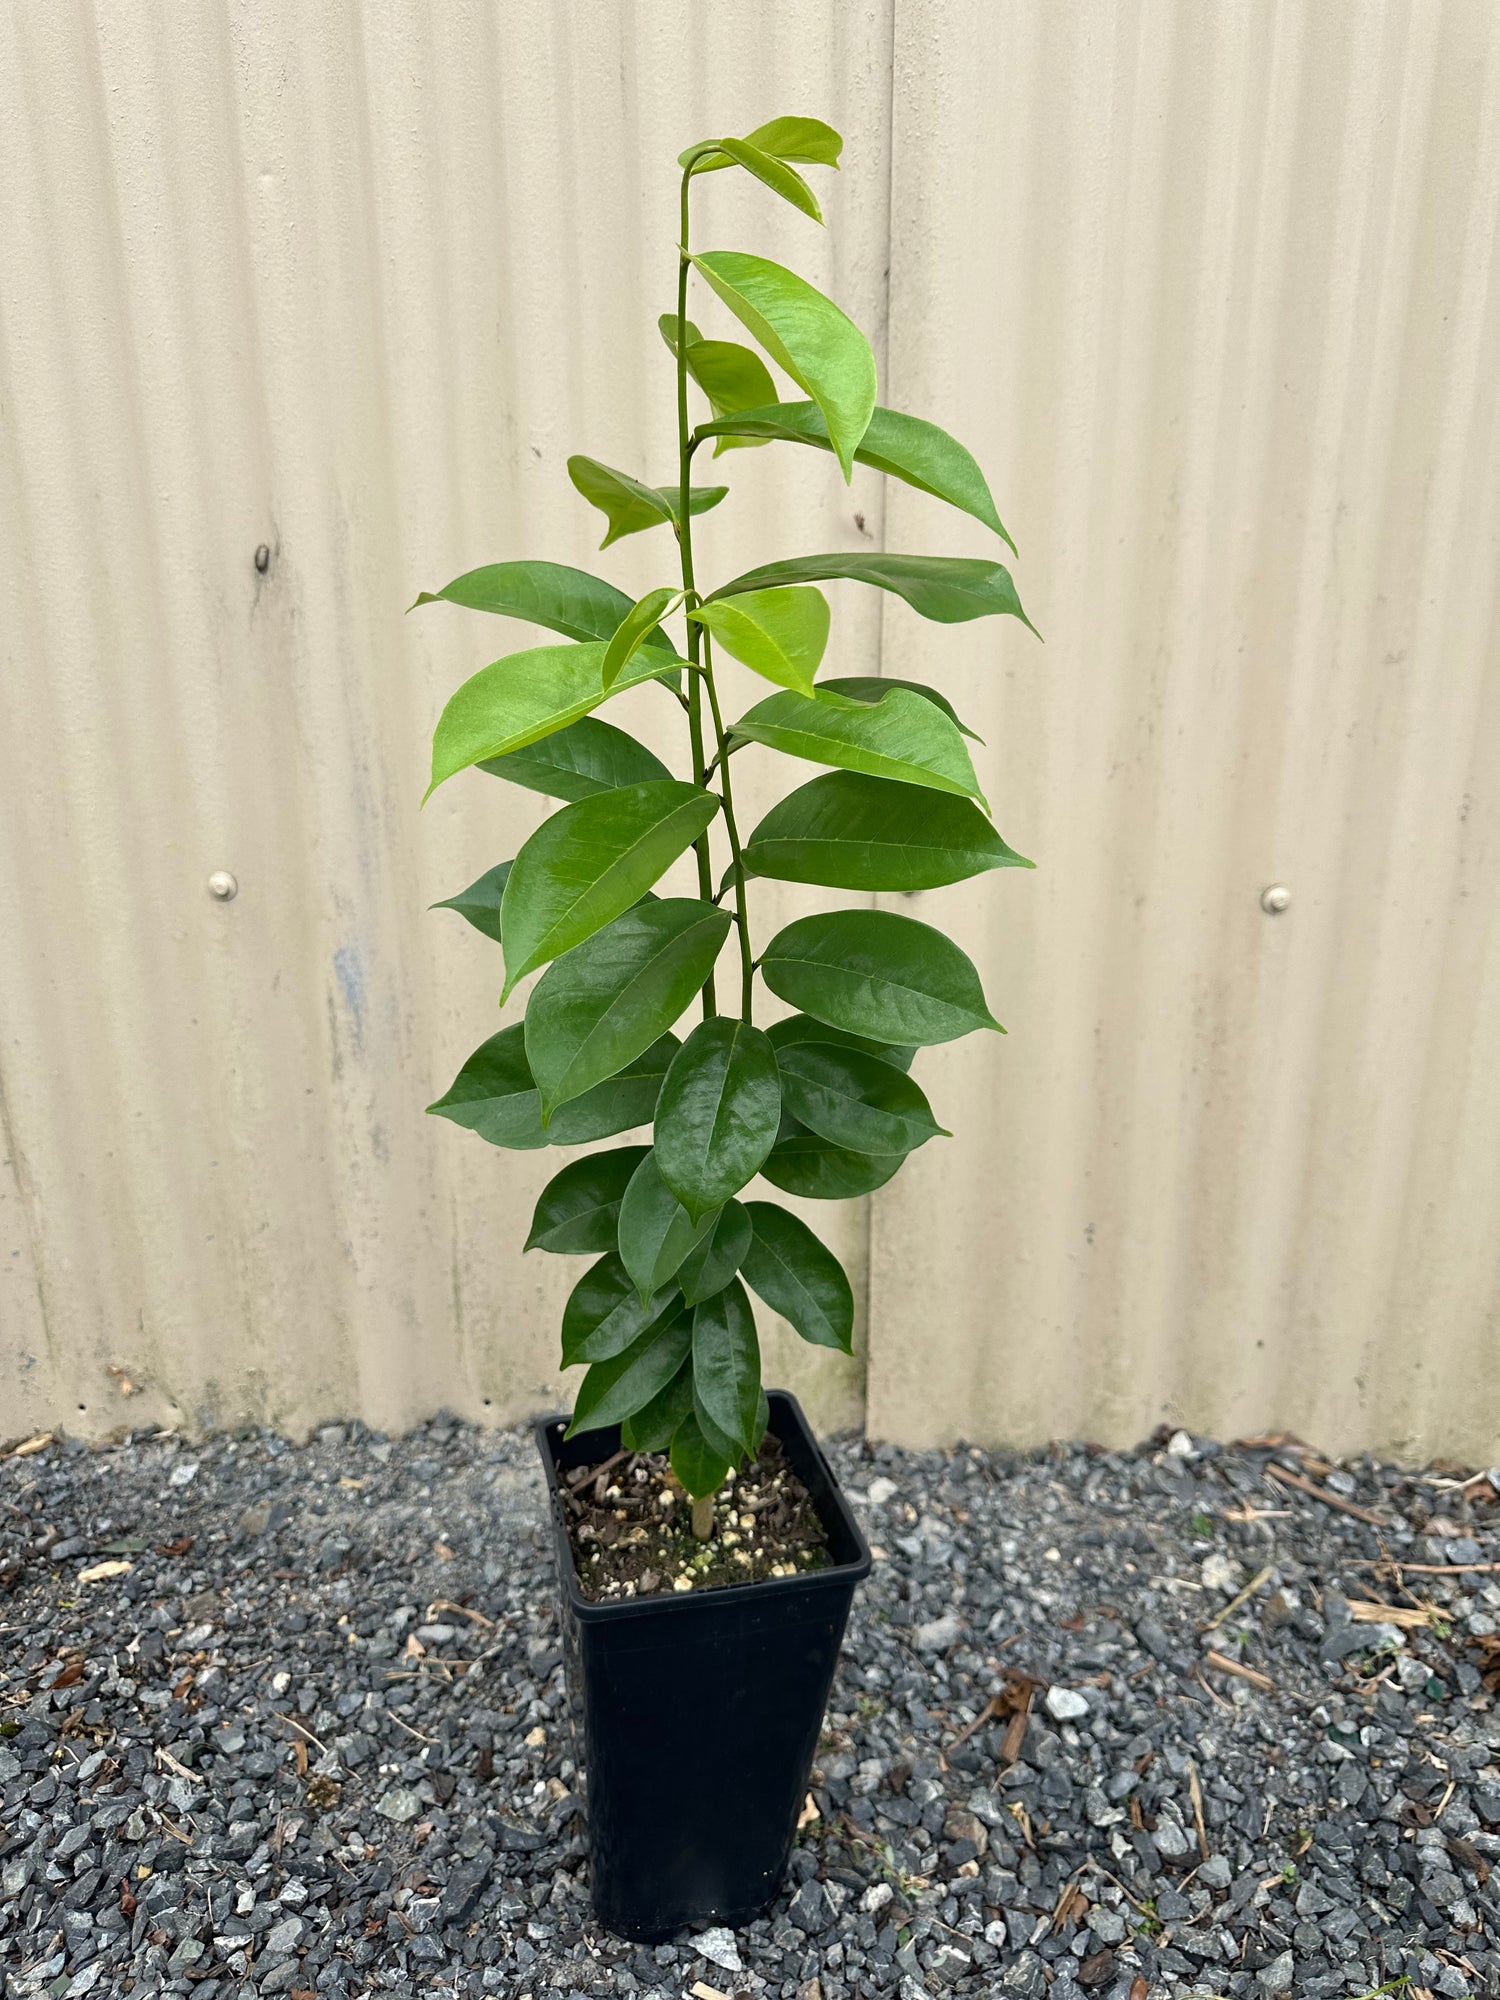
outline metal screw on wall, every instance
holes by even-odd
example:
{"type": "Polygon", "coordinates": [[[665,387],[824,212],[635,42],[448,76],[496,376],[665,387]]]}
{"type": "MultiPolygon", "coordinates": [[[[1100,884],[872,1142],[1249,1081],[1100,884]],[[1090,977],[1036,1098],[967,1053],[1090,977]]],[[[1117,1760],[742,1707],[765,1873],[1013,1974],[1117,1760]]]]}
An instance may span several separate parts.
{"type": "Polygon", "coordinates": [[[257,546],[254,555],[254,565],[257,572],[263,575],[268,571],[272,554],[269,545],[263,543],[257,546]]]}
{"type": "Polygon", "coordinates": [[[226,902],[233,899],[238,893],[238,885],[236,877],[228,871],[220,870],[211,873],[207,880],[207,887],[211,896],[218,900],[226,902]]]}
{"type": "Polygon", "coordinates": [[[1268,914],[1280,914],[1288,909],[1291,899],[1291,893],[1288,887],[1282,884],[1272,884],[1263,890],[1259,899],[1262,910],[1268,914]]]}

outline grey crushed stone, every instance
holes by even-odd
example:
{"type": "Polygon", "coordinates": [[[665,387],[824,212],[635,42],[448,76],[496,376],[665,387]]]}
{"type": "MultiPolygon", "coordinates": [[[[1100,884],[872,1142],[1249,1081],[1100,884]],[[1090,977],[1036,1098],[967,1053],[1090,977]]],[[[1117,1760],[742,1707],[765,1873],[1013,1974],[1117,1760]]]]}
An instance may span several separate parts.
{"type": "Polygon", "coordinates": [[[880,1554],[851,1626],[788,1885],[767,1917],[733,1934],[642,1949],[594,1924],[538,1472],[528,1432],[481,1433],[440,1417],[401,1440],[331,1424],[300,1448],[259,1430],[186,1441],[151,1432],[96,1451],[67,1440],[0,1464],[0,1995],[79,2000],[92,1992],[241,2000],[276,1994],[684,1995],[696,1981],[737,1996],[1140,2000],[1144,1994],[1359,1995],[1404,1979],[1408,1994],[1500,1994],[1500,1904],[1489,1873],[1500,1850],[1500,1721],[1483,1678],[1500,1655],[1496,1484],[1354,1461],[1325,1474],[1328,1491],[1380,1516],[1378,1529],[1278,1483],[1267,1467],[1308,1468],[1291,1447],[1223,1448],[1179,1434],[1135,1452],[912,1453],[835,1439],[830,1454],[880,1554]],[[1383,1556],[1474,1567],[1396,1579],[1371,1567],[1383,1556]],[[985,1704],[1026,1682],[1036,1683],[1023,1726],[985,1704]],[[1418,1630],[1359,1610],[1373,1600],[1432,1611],[1418,1630]],[[1274,1683],[1270,1691],[1207,1660],[1209,1651],[1274,1683]],[[1201,1629],[1254,1581],[1251,1597],[1208,1632],[1201,1629]],[[131,1568],[87,1583],[79,1574],[107,1561],[131,1568]]]}

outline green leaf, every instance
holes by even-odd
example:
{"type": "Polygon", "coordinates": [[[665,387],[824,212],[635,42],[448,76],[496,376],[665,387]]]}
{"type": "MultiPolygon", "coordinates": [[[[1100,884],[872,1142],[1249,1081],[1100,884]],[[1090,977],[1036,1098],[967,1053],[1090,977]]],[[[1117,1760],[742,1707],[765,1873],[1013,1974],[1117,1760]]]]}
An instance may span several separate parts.
{"type": "Polygon", "coordinates": [[[598,641],[527,649],[491,663],[461,685],[445,706],[433,736],[431,781],[424,799],[440,784],[463,769],[517,751],[577,721],[611,695],[654,678],[676,672],[685,664],[676,656],[642,648],[609,690],[602,683],[602,667],[607,644],[598,641]]]}
{"type": "Polygon", "coordinates": [[[1011,575],[1002,565],[980,559],[859,552],[836,552],[782,560],[743,574],[715,591],[711,601],[772,586],[842,578],[860,581],[899,595],[922,615],[937,622],[962,622],[989,615],[1014,615],[1034,631],[1021,606],[1011,575]]]}
{"type": "Polygon", "coordinates": [[[876,1057],[903,1072],[909,1071],[917,1051],[915,1047],[881,1043],[828,1025],[800,1012],[784,1018],[767,1029],[768,1036],[777,1050],[799,1042],[818,1042],[857,1049],[876,1057]]]}
{"type": "Polygon", "coordinates": [[[866,429],[875,403],[877,372],[867,339],[840,309],[807,282],[778,264],[739,251],[708,251],[691,260],[724,304],[740,319],[774,361],[788,372],[823,411],[832,443],[847,480],[851,475],[854,453],[866,429]]]}
{"type": "Polygon", "coordinates": [[[625,1191],[618,1222],[618,1245],[623,1264],[642,1301],[652,1296],[672,1279],[688,1256],[712,1231],[715,1218],[712,1213],[697,1220],[690,1216],[662,1178],[655,1152],[650,1150],[638,1164],[625,1191]]]}
{"type": "Polygon", "coordinates": [[[777,685],[809,694],[827,643],[831,618],[827,601],[816,588],[802,587],[742,595],[734,600],[705,605],[688,614],[690,620],[704,626],[731,655],[777,685]]]}
{"type": "MultiPolygon", "coordinates": [[[[694,323],[687,322],[686,364],[689,374],[706,396],[715,419],[725,418],[740,410],[775,400],[775,384],[762,358],[751,349],[737,342],[704,341],[694,323]]],[[[758,448],[769,440],[762,437],[725,434],[716,438],[714,457],[731,448],[758,448]]],[[[670,352],[676,357],[678,322],[676,314],[660,315],[657,325],[670,352]]]]}
{"type": "Polygon", "coordinates": [[[737,1272],[749,1247],[752,1233],[749,1215],[740,1202],[730,1199],[720,1211],[713,1226],[686,1256],[677,1272],[677,1281],[686,1304],[694,1304],[724,1289],[737,1272]]]}
{"type": "Polygon", "coordinates": [[[609,642],[601,671],[603,686],[610,687],[636,651],[658,632],[662,619],[667,616],[684,600],[685,592],[665,585],[653,590],[633,605],[609,642]]]}
{"type": "Polygon", "coordinates": [[[821,224],[824,220],[816,196],[801,174],[775,155],[744,139],[726,138],[718,142],[720,151],[800,211],[821,224]]]}
{"type": "Polygon", "coordinates": [[[852,1048],[801,1040],[777,1050],[785,1106],[802,1125],[838,1146],[861,1153],[907,1153],[935,1136],[952,1136],[936,1123],[924,1093],[910,1077],[876,1057],[852,1048]]]}
{"type": "Polygon", "coordinates": [[[621,1443],[628,1449],[643,1452],[658,1452],[668,1449],[674,1434],[682,1422],[693,1410],[693,1389],[691,1361],[689,1357],[667,1386],[652,1401],[622,1422],[621,1443]]]}
{"type": "Polygon", "coordinates": [[[955,724],[923,696],[897,687],[875,704],[787,691],[767,697],[733,724],[732,734],[805,759],[983,801],[968,749],[955,724]]]}
{"type": "Polygon", "coordinates": [[[608,1360],[624,1352],[664,1316],[680,1312],[682,1302],[676,1286],[665,1287],[643,1302],[631,1283],[620,1256],[612,1250],[591,1265],[575,1285],[564,1308],[562,1327],[562,1362],[564,1366],[608,1360]]]}
{"type": "Polygon", "coordinates": [[[667,778],[606,792],[569,804],[550,817],[523,845],[512,866],[501,907],[506,972],[502,1005],[523,975],[580,944],[633,905],[710,823],[719,806],[715,795],[687,783],[667,778]]]}
{"type": "Polygon", "coordinates": [[[744,1279],[769,1308],[788,1321],[804,1341],[852,1353],[854,1306],[852,1288],[841,1264],[801,1219],[774,1203],[758,1201],[747,1205],[753,1236],[742,1265],[744,1279]]]}
{"type": "Polygon", "coordinates": [[[492,1036],[467,1060],[448,1092],[427,1109],[479,1134],[494,1145],[521,1150],[588,1143],[651,1122],[664,1074],[679,1045],[675,1036],[665,1035],[619,1072],[561,1107],[544,1130],[541,1121],[540,1097],[524,1051],[524,1025],[517,1023],[492,1036]]]}
{"type": "Polygon", "coordinates": [[[724,1459],[729,1466],[738,1467],[745,1455],[744,1448],[724,1433],[707,1412],[695,1390],[693,1414],[704,1442],[715,1456],[724,1459]]]}
{"type": "Polygon", "coordinates": [[[692,1321],[687,1314],[664,1314],[634,1342],[616,1357],[594,1363],[581,1383],[567,1436],[616,1424],[649,1404],[672,1381],[692,1347],[692,1321]]]}
{"type": "MultiPolygon", "coordinates": [[[[440,600],[545,626],[575,640],[609,640],[631,607],[629,598],[613,584],[571,567],[543,561],[495,563],[467,572],[436,593],[421,592],[411,609],[440,600]]],[[[672,650],[664,635],[654,642],[661,650],[672,650]]]]}
{"type": "Polygon", "coordinates": [[[506,881],[513,863],[507,861],[498,864],[486,872],[457,896],[432,904],[430,908],[449,908],[459,911],[476,928],[495,941],[500,942],[500,905],[506,881]]]}
{"type": "Polygon", "coordinates": [[[670,1453],[672,1469],[683,1489],[694,1500],[716,1492],[730,1469],[731,1460],[723,1454],[717,1444],[708,1442],[695,1410],[690,1409],[680,1422],[671,1440],[670,1453]]]}
{"type": "Polygon", "coordinates": [[[478,768],[544,795],[572,801],[633,784],[672,777],[670,770],[653,753],[626,732],[593,716],[586,716],[522,750],[480,762],[478,768]]]}
{"type": "Polygon", "coordinates": [[[741,1020],[717,1014],[699,1024],[688,1037],[669,1071],[656,1111],[655,1156],[663,1180],[694,1220],[718,1208],[752,1178],[775,1141],[781,1113],[780,1086],[776,1052],[764,1032],[741,1020]]]}
{"type": "Polygon", "coordinates": [[[619,1208],[626,1186],[649,1147],[629,1146],[571,1161],[545,1186],[537,1202],[524,1250],[538,1248],[558,1254],[595,1254],[616,1249],[619,1208]]]}
{"type": "Polygon", "coordinates": [[[745,866],[752,875],[862,891],[913,891],[946,885],[996,868],[1033,866],[1006,845],[980,810],[967,799],[878,777],[838,769],[808,781],[773,807],[754,829],[744,847],[745,866]]]}
{"type": "Polygon", "coordinates": [[[835,695],[867,705],[876,705],[893,689],[904,689],[919,695],[941,709],[961,732],[971,740],[982,744],[984,739],[964,723],[947,697],[927,684],[896,677],[874,676],[827,677],[818,684],[818,692],[824,696],[835,695]]]}
{"type": "Polygon", "coordinates": [[[880,1041],[921,1046],[944,1042],[983,1027],[1001,1031],[986,1005],[976,968],[956,944],[931,926],[889,911],[863,909],[820,913],[788,924],[768,945],[760,964],[768,988],[790,1004],[836,1027],[880,1041]]]}
{"type": "Polygon", "coordinates": [[[525,1053],[541,1093],[543,1121],[549,1123],[557,1108],[623,1069],[670,1028],[707,979],[730,926],[730,915],[696,899],[683,898],[638,905],[552,964],[530,994],[525,1019],[525,1053]]]}
{"type": "MultiPolygon", "coordinates": [[[[779,158],[838,167],[843,138],[831,127],[817,119],[787,116],[772,119],[745,136],[749,142],[779,158]]],[[[715,157],[720,141],[706,141],[689,148],[679,156],[678,165],[694,165],[699,172],[719,170],[731,163],[721,155],[715,157]]]]}
{"type": "Polygon", "coordinates": [[[798,1129],[781,1138],[761,1169],[763,1177],[787,1193],[801,1198],[843,1200],[867,1194],[888,1182],[904,1163],[905,1154],[867,1155],[834,1146],[817,1135],[798,1129]]]}
{"type": "Polygon", "coordinates": [[[693,1307],[692,1347],[695,1399],[725,1436],[746,1451],[753,1451],[758,1441],[755,1430],[761,1384],[759,1343],[752,1309],[740,1280],[734,1278],[725,1289],[693,1307]]]}
{"type": "MultiPolygon", "coordinates": [[[[945,501],[989,526],[1015,552],[1015,545],[1000,520],[983,473],[969,451],[939,427],[921,419],[877,405],[855,455],[856,460],[945,501]]],[[[832,451],[826,423],[816,403],[768,401],[757,406],[742,402],[714,412],[714,421],[698,427],[700,435],[763,442],[780,439],[832,451]]]]}
{"type": "MultiPolygon", "coordinates": [[[[586,455],[574,455],[566,462],[570,479],[582,496],[605,514],[608,525],[601,549],[631,533],[678,520],[680,489],[668,487],[651,487],[586,455]]],[[[705,512],[727,497],[727,487],[691,488],[688,509],[693,516],[705,512]]]]}

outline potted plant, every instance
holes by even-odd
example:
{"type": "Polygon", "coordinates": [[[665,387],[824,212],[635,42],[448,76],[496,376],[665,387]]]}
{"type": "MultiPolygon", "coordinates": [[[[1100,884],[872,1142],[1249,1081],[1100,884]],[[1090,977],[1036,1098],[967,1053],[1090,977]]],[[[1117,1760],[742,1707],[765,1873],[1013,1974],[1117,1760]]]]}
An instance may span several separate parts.
{"type": "Polygon", "coordinates": [[[430,789],[473,767],[565,802],[519,849],[447,903],[503,948],[503,1002],[535,971],[523,1018],[484,1041],[432,1109],[503,1147],[572,1146],[650,1127],[650,1138],[571,1159],[540,1194],[526,1247],[591,1258],[563,1312],[562,1362],[586,1365],[571,1417],[538,1425],[556,1529],[570,1685],[582,1718],[595,1910],[612,1930],[650,1941],[703,1917],[743,1923],[774,1896],[786,1864],[852,1593],[870,1565],[867,1548],[793,1397],[764,1393],[752,1293],[812,1343],[851,1352],[855,1309],[846,1273],[798,1213],[745,1192],[756,1176],[796,1198],[845,1199],[871,1193],[941,1129],[910,1069],[918,1048],[997,1026],[971,960],[936,928],[861,900],[756,936],[748,891],[756,877],[815,884],[855,894],[927,889],[1025,862],[994,831],[970,755],[971,733],[936,689],[859,673],[819,677],[831,626],[822,580],[849,578],[893,593],[940,623],[1024,612],[999,561],[880,553],[795,554],[711,587],[694,569],[693,517],[727,498],[726,486],[691,482],[695,455],[782,441],[831,453],[848,481],[856,459],[964,509],[1009,544],[982,472],[964,447],[930,422],[878,406],[871,347],[837,306],[790,270],[753,254],[690,247],[690,196],[702,175],[739,169],[820,224],[819,202],[800,168],[837,166],[841,138],[820,120],[780,117],[741,138],[708,139],[683,153],[676,311],[659,322],[675,366],[678,471],[669,486],[577,456],[571,480],[607,521],[604,541],[669,526],[677,543],[676,573],[634,603],[597,576],[543,561],[498,562],[423,596],[544,625],[562,641],[506,655],[459,687],[436,724],[430,789]],[[682,710],[686,776],[596,712],[614,694],[647,683],[682,710]],[[824,767],[743,832],[734,810],[734,759],[771,750],[824,767]],[[687,311],[694,276],[763,350],[701,333],[687,311]],[[716,650],[772,684],[738,719],[726,720],[716,650]],[[692,849],[697,895],[654,895],[653,884],[692,849]],[[781,401],[762,353],[803,393],[781,401]],[[757,984],[792,1011],[767,1020],[757,984]],[[716,969],[732,932],[733,972],[716,969]]]}

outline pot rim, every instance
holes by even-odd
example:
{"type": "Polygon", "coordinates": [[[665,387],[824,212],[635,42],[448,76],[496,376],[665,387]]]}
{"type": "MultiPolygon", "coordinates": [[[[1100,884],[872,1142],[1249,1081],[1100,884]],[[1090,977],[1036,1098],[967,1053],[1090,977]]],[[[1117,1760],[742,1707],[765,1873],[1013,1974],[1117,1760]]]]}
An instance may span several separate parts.
{"type": "Polygon", "coordinates": [[[802,1433],[827,1484],[827,1505],[814,1496],[814,1505],[825,1528],[841,1527],[857,1551],[852,1559],[788,1577],[766,1577],[739,1584],[715,1585],[687,1592],[664,1591],[641,1597],[594,1600],[583,1595],[562,1508],[554,1446],[570,1420],[567,1414],[555,1412],[534,1419],[532,1427],[543,1463],[548,1492],[548,1507],[560,1581],[573,1616],[586,1623],[617,1619],[689,1614],[700,1607],[735,1606],[749,1602],[769,1604],[774,1593],[793,1597],[832,1588],[848,1588],[869,1576],[873,1560],[867,1539],[796,1397],[788,1390],[767,1391],[774,1421],[779,1405],[802,1433]]]}

